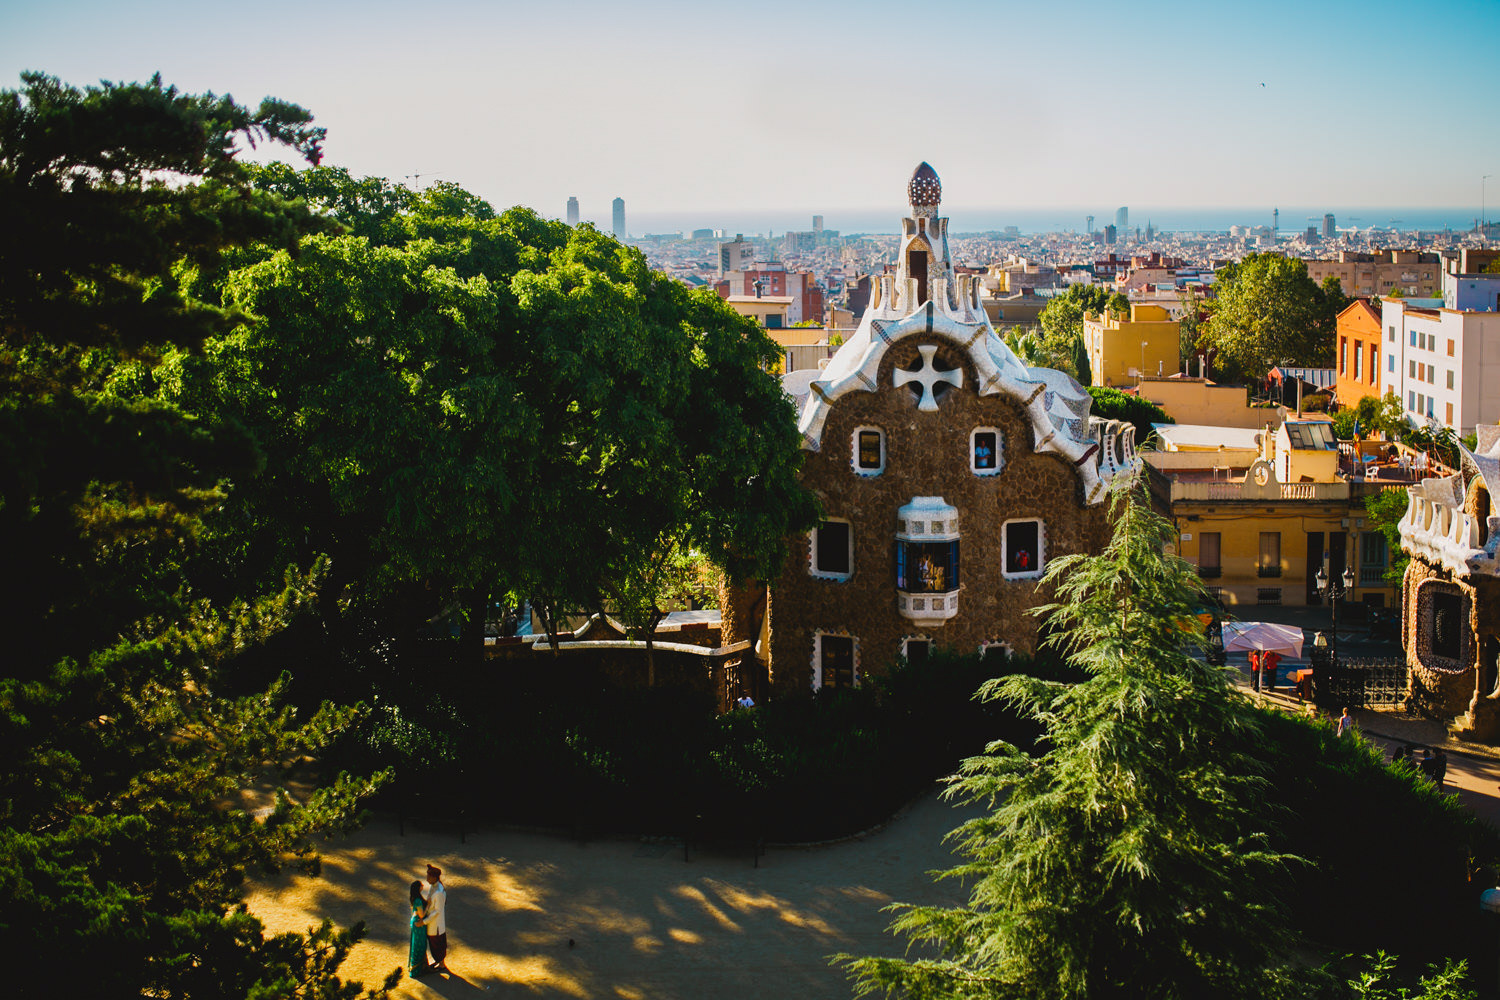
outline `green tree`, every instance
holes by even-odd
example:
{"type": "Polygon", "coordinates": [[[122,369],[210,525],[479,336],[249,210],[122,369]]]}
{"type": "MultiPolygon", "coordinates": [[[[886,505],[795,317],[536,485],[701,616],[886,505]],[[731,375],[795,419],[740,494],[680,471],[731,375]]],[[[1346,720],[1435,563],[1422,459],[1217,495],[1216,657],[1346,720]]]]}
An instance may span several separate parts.
{"type": "Polygon", "coordinates": [[[303,109],[270,98],[253,112],[224,97],[182,94],[158,80],[78,89],[29,73],[20,90],[0,92],[0,216],[8,220],[0,269],[0,539],[14,587],[0,614],[8,642],[0,689],[0,881],[6,899],[26,901],[5,918],[4,934],[26,969],[63,969],[87,959],[90,993],[102,997],[353,996],[359,987],[339,983],[336,968],[363,929],[268,937],[240,905],[243,878],[292,861],[315,866],[314,837],[356,822],[358,801],[379,783],[339,776],[295,805],[284,790],[285,768],[326,750],[358,713],[324,705],[304,720],[288,705],[286,680],[256,691],[236,687],[238,667],[305,613],[327,572],[315,563],[242,602],[214,604],[189,571],[203,534],[203,514],[224,501],[223,477],[251,474],[261,457],[243,429],[156,399],[156,361],[170,351],[188,352],[241,317],[198,293],[198,275],[222,270],[224,256],[255,241],[286,246],[323,225],[302,205],[256,191],[237,157],[241,145],[270,143],[317,161],[323,136],[303,109]],[[259,786],[271,811],[262,821],[234,802],[259,786]]]}
{"type": "Polygon", "coordinates": [[[1225,674],[1188,655],[1202,589],[1192,566],[1163,550],[1177,538],[1173,526],[1149,510],[1149,500],[1122,489],[1113,496],[1114,536],[1102,555],[1065,557],[1050,563],[1045,578],[1058,600],[1042,609],[1052,633],[1050,639],[1089,679],[1074,685],[1018,676],[987,682],[980,697],[1011,703],[1043,725],[1045,754],[1035,759],[1002,742],[964,763],[947,794],[989,808],[950,834],[968,860],[943,875],[964,882],[969,902],[949,908],[897,905],[893,929],[936,957],[911,959],[839,956],[855,979],[857,996],[885,992],[911,998],[1256,997],[1278,994],[1283,980],[1276,966],[1286,942],[1274,888],[1291,859],[1266,850],[1265,779],[1257,776],[1255,761],[1229,747],[1256,727],[1254,711],[1232,694],[1225,674]]]}
{"type": "Polygon", "coordinates": [[[1365,497],[1364,504],[1372,529],[1380,532],[1385,538],[1389,554],[1388,567],[1384,575],[1385,584],[1398,588],[1403,587],[1404,575],[1411,558],[1402,549],[1398,526],[1407,513],[1409,498],[1405,490],[1383,490],[1365,497]]]}
{"type": "Polygon", "coordinates": [[[1223,268],[1215,278],[1216,302],[1209,323],[1209,339],[1225,356],[1257,378],[1277,365],[1327,367],[1332,363],[1334,326],[1323,290],[1308,276],[1305,262],[1271,253],[1253,254],[1223,268]]]}
{"type": "Polygon", "coordinates": [[[1089,386],[1088,390],[1093,400],[1091,414],[1100,418],[1127,421],[1135,425],[1137,445],[1144,444],[1154,431],[1153,423],[1176,423],[1160,406],[1139,396],[1113,388],[1089,386]]]}
{"type": "Polygon", "coordinates": [[[1084,386],[1092,385],[1092,374],[1086,346],[1082,334],[1074,339],[1072,347],[1072,367],[1075,378],[1084,386]]]}

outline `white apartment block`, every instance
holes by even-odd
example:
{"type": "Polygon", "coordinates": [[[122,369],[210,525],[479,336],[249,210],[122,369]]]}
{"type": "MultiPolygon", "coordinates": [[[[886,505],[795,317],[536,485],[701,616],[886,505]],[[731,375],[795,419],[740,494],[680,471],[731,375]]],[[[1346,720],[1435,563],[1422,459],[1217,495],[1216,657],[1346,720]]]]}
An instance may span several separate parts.
{"type": "Polygon", "coordinates": [[[1400,396],[1408,421],[1415,425],[1452,428],[1459,435],[1473,434],[1476,425],[1500,422],[1500,311],[1476,312],[1416,305],[1401,299],[1385,298],[1381,300],[1386,369],[1381,376],[1382,387],[1395,391],[1400,396]]]}

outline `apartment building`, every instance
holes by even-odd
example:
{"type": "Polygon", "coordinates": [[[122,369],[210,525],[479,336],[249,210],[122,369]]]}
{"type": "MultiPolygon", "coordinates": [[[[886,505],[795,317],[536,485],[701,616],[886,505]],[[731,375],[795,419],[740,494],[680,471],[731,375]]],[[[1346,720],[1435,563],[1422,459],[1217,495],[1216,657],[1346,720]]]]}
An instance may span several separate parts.
{"type": "Polygon", "coordinates": [[[1401,299],[1381,299],[1388,386],[1400,396],[1410,423],[1451,428],[1460,436],[1473,433],[1477,425],[1500,421],[1500,311],[1476,312],[1414,304],[1401,299]]]}
{"type": "Polygon", "coordinates": [[[1377,254],[1341,250],[1334,260],[1306,260],[1309,277],[1319,284],[1329,277],[1338,277],[1343,293],[1350,296],[1379,296],[1389,294],[1393,289],[1405,296],[1424,298],[1437,296],[1441,287],[1441,262],[1438,254],[1413,251],[1390,250],[1377,254]]]}

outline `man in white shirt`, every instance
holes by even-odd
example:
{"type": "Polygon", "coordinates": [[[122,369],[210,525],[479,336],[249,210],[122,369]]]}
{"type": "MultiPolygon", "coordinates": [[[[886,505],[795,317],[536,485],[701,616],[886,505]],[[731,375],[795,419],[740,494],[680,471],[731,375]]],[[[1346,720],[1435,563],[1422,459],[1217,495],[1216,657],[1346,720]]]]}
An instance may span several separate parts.
{"type": "Polygon", "coordinates": [[[446,890],[441,880],[441,870],[429,864],[426,871],[427,885],[422,893],[427,902],[427,914],[424,921],[427,931],[427,944],[433,960],[431,971],[447,972],[446,959],[447,944],[446,931],[446,890]]]}

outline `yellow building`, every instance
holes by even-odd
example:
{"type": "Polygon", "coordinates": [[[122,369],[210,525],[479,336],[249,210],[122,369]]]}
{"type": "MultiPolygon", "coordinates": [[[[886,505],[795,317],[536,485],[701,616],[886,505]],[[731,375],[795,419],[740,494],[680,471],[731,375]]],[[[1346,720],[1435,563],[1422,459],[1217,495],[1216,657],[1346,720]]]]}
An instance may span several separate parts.
{"type": "Polygon", "coordinates": [[[1181,375],[1162,377],[1149,375],[1140,382],[1138,395],[1162,408],[1165,413],[1179,424],[1259,429],[1268,423],[1275,427],[1281,423],[1283,410],[1279,408],[1254,407],[1249,404],[1249,387],[1220,386],[1205,378],[1192,378],[1181,375]]]}
{"type": "Polygon", "coordinates": [[[1137,385],[1145,375],[1170,375],[1180,370],[1180,324],[1171,318],[1167,309],[1158,305],[1132,304],[1129,319],[1107,310],[1101,315],[1086,314],[1083,323],[1085,346],[1088,353],[1093,385],[1120,388],[1137,385]]]}
{"type": "Polygon", "coordinates": [[[729,295],[727,301],[731,308],[742,315],[752,318],[760,325],[768,329],[783,329],[789,327],[788,313],[793,300],[790,296],[729,295]]]}
{"type": "Polygon", "coordinates": [[[1172,520],[1178,531],[1178,554],[1196,565],[1210,592],[1226,606],[1319,604],[1314,578],[1325,565],[1330,579],[1338,579],[1347,566],[1355,573],[1356,587],[1346,600],[1389,606],[1396,601],[1395,591],[1382,580],[1391,558],[1383,535],[1366,520],[1364,498],[1382,489],[1404,489],[1404,483],[1351,482],[1338,475],[1338,443],[1327,420],[1290,420],[1274,432],[1264,428],[1253,452],[1243,447],[1243,429],[1226,429],[1226,449],[1213,451],[1144,452],[1154,504],[1172,520]]]}

